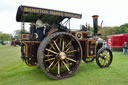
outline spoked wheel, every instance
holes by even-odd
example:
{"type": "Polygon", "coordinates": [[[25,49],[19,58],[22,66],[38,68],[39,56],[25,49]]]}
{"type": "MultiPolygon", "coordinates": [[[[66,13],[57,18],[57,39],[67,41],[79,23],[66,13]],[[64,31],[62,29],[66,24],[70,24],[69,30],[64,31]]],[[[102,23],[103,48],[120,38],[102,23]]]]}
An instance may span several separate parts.
{"type": "Polygon", "coordinates": [[[83,61],[87,63],[93,62],[92,61],[96,58],[94,57],[85,57],[87,58],[83,58],[83,61]]]}
{"type": "Polygon", "coordinates": [[[46,40],[42,41],[39,47],[38,52],[38,61],[41,68],[48,76],[54,79],[61,79],[66,78],[72,75],[77,69],[78,68],[81,61],[82,54],[82,50],[81,46],[79,42],[75,37],[68,33],[62,32],[57,32],[59,33],[55,33],[44,39],[46,40]]]}
{"type": "Polygon", "coordinates": [[[110,65],[112,62],[113,56],[111,50],[108,48],[102,48],[98,51],[96,59],[96,64],[97,62],[98,66],[102,68],[110,66],[110,65]]]}

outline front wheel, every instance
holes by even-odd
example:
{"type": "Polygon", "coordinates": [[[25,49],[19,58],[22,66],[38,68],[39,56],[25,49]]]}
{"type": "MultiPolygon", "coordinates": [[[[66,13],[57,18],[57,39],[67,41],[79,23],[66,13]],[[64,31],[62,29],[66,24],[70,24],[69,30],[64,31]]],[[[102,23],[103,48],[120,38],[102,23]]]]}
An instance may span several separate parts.
{"type": "Polygon", "coordinates": [[[42,41],[39,47],[38,51],[38,55],[37,57],[39,64],[41,68],[46,74],[47,75],[51,78],[54,79],[63,79],[71,76],[76,71],[80,64],[82,55],[82,49],[80,44],[78,40],[72,35],[68,33],[62,32],[56,32],[58,33],[54,33],[49,36],[42,41]]]}
{"type": "Polygon", "coordinates": [[[99,50],[96,57],[96,62],[98,66],[102,68],[107,67],[109,67],[112,62],[113,57],[112,52],[109,48],[103,48],[99,49],[99,50]]]}

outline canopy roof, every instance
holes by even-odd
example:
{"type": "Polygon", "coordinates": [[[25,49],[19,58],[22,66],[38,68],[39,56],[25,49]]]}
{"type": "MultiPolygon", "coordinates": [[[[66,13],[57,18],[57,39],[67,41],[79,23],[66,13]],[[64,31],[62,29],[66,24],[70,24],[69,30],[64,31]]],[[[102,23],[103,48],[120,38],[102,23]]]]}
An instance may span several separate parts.
{"type": "Polygon", "coordinates": [[[18,11],[17,9],[16,21],[20,22],[24,22],[22,21],[27,22],[35,22],[38,18],[39,20],[39,16],[42,15],[44,16],[44,20],[48,22],[50,24],[55,23],[59,23],[65,18],[76,18],[80,19],[82,16],[83,15],[79,14],[67,12],[54,10],[42,8],[33,7],[27,6],[20,5],[22,6],[19,6],[18,11]]]}

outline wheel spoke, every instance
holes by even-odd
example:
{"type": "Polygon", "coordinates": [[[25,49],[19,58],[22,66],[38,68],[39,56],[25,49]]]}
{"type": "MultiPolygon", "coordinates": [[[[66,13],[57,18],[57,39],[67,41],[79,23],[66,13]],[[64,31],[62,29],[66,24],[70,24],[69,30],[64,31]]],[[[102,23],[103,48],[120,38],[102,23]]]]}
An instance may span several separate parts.
{"type": "Polygon", "coordinates": [[[77,52],[79,50],[71,50],[73,51],[68,51],[67,53],[77,52]]]}
{"type": "Polygon", "coordinates": [[[109,53],[108,51],[106,55],[109,55],[109,53]]]}
{"type": "Polygon", "coordinates": [[[103,53],[100,53],[100,56],[103,57],[103,53]]]}
{"type": "Polygon", "coordinates": [[[106,55],[108,59],[110,56],[110,54],[108,53],[106,55]]]}
{"type": "Polygon", "coordinates": [[[55,61],[55,59],[49,66],[48,68],[50,69],[53,64],[55,61]]]}
{"type": "Polygon", "coordinates": [[[51,47],[56,51],[56,50],[52,43],[50,43],[51,47]]]}
{"type": "Polygon", "coordinates": [[[102,59],[102,65],[104,65],[104,59],[102,59]]]}
{"type": "Polygon", "coordinates": [[[68,46],[72,41],[73,40],[69,41],[69,42],[65,47],[64,49],[68,47],[68,46]]]}
{"type": "Polygon", "coordinates": [[[55,58],[52,58],[45,60],[45,62],[53,60],[55,60],[55,58]]]}
{"type": "Polygon", "coordinates": [[[58,74],[60,74],[60,62],[58,62],[58,74]]]}
{"type": "Polygon", "coordinates": [[[71,61],[76,62],[76,60],[69,58],[66,57],[66,59],[67,59],[71,61]]]}
{"type": "Polygon", "coordinates": [[[105,59],[103,65],[105,66],[106,65],[106,61],[105,59]]]}
{"type": "Polygon", "coordinates": [[[58,36],[55,41],[56,41],[60,38],[58,36]]]}
{"type": "Polygon", "coordinates": [[[71,46],[68,48],[67,48],[66,52],[68,52],[70,50],[71,46]]]}
{"type": "Polygon", "coordinates": [[[54,54],[58,54],[56,52],[46,48],[46,50],[54,54]]]}
{"type": "Polygon", "coordinates": [[[107,59],[106,61],[105,59],[106,63],[107,65],[108,63],[107,59]]]}
{"type": "Polygon", "coordinates": [[[61,61],[61,72],[63,68],[63,63],[61,61]]]}
{"type": "Polygon", "coordinates": [[[102,59],[103,58],[99,57],[99,61],[102,61],[102,59]]]}
{"type": "Polygon", "coordinates": [[[52,71],[58,63],[60,61],[56,62],[57,63],[53,66],[52,71]]]}
{"type": "Polygon", "coordinates": [[[105,60],[109,61],[110,59],[110,57],[109,57],[105,60]]]}
{"type": "Polygon", "coordinates": [[[62,61],[68,71],[70,71],[70,70],[67,65],[66,65],[64,61],[62,61]]]}
{"type": "Polygon", "coordinates": [[[75,56],[73,55],[65,55],[68,57],[75,56]]]}
{"type": "Polygon", "coordinates": [[[61,48],[62,37],[60,37],[59,48],[61,48]]]}
{"type": "Polygon", "coordinates": [[[103,61],[102,57],[99,57],[100,64],[101,62],[103,64],[104,59],[103,61]]]}
{"type": "Polygon", "coordinates": [[[58,50],[59,52],[60,50],[60,49],[55,41],[53,39],[53,41],[55,45],[58,50]]]}
{"type": "Polygon", "coordinates": [[[45,57],[48,57],[53,56],[55,55],[45,55],[45,57]]]}
{"type": "Polygon", "coordinates": [[[64,50],[64,40],[63,38],[62,50],[63,52],[64,50]]]}
{"type": "Polygon", "coordinates": [[[65,59],[66,63],[70,66],[70,62],[69,64],[68,60],[65,59]]]}
{"type": "Polygon", "coordinates": [[[103,56],[106,56],[108,53],[109,52],[105,50],[104,52],[103,50],[103,56]]]}

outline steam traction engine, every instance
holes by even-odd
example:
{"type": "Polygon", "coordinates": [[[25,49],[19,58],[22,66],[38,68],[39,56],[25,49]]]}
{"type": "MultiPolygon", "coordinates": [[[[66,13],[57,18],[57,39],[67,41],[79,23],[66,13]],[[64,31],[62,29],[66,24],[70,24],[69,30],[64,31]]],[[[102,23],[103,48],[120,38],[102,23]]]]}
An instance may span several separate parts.
{"type": "Polygon", "coordinates": [[[102,68],[107,67],[111,64],[112,60],[112,53],[110,49],[108,48],[103,48],[103,40],[98,36],[101,34],[97,34],[98,27],[97,20],[98,16],[96,15],[93,16],[94,31],[94,35],[92,36],[89,35],[89,31],[85,28],[87,27],[82,26],[82,29],[73,31],[70,27],[70,19],[73,18],[77,18],[79,19],[83,16],[80,14],[72,13],[68,12],[53,10],[27,6],[20,6],[18,9],[16,17],[16,21],[21,22],[21,28],[22,26],[21,33],[22,31],[21,40],[21,53],[21,57],[25,62],[26,64],[30,66],[34,66],[39,65],[43,72],[51,78],[54,79],[63,79],[71,76],[76,71],[80,64],[82,58],[86,63],[93,61],[95,59],[98,66],[102,68]],[[32,23],[31,26],[35,27],[36,26],[35,21],[39,18],[40,14],[44,16],[44,20],[50,25],[48,27],[47,25],[43,28],[46,29],[44,39],[41,41],[37,41],[36,36],[36,31],[31,32],[29,33],[25,33],[25,26],[24,28],[25,22],[32,23]]]}

